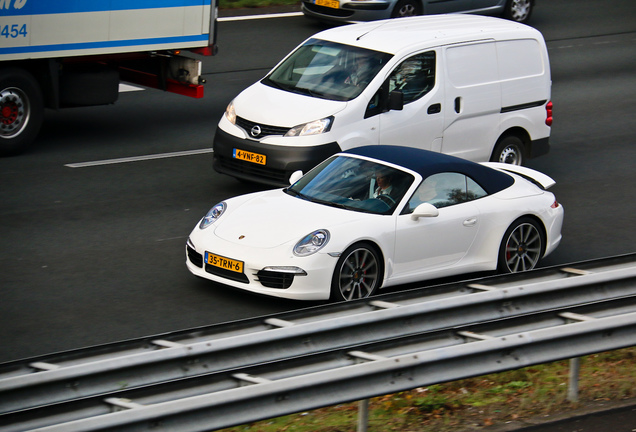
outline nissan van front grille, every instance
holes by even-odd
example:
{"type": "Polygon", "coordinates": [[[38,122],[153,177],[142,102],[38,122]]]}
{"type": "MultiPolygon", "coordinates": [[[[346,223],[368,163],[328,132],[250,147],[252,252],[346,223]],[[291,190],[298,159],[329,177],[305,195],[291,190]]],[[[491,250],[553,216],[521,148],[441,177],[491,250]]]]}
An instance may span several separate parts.
{"type": "Polygon", "coordinates": [[[266,136],[275,135],[283,136],[288,132],[290,128],[259,124],[245,119],[237,116],[236,121],[236,125],[240,127],[245,130],[249,137],[253,139],[259,139],[266,136]]]}

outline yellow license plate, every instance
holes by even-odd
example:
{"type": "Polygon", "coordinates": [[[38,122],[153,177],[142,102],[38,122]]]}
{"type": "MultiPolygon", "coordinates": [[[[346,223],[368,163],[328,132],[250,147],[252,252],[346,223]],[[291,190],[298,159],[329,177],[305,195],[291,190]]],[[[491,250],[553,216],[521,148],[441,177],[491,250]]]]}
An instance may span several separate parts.
{"type": "Polygon", "coordinates": [[[315,4],[321,6],[337,9],[339,8],[339,1],[337,0],[315,0],[315,4]]]}
{"type": "Polygon", "coordinates": [[[206,252],[205,259],[206,263],[213,266],[224,269],[239,273],[243,273],[243,268],[244,262],[235,260],[221,256],[208,252],[206,252]]]}
{"type": "Polygon", "coordinates": [[[233,158],[234,158],[254,163],[264,165],[266,164],[266,156],[261,154],[246,151],[238,149],[233,149],[233,158]]]}

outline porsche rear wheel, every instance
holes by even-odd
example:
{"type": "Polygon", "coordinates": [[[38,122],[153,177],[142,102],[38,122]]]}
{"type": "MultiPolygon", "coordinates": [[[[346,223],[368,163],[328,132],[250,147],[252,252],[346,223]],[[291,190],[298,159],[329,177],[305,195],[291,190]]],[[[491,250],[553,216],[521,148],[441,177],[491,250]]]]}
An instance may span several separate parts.
{"type": "Polygon", "coordinates": [[[382,267],[379,253],[375,247],[369,244],[362,243],[351,246],[342,254],[337,263],[332,280],[331,293],[331,299],[337,301],[348,301],[362,298],[366,298],[374,294],[381,284],[382,278],[382,267]]]}
{"type": "Polygon", "coordinates": [[[501,273],[513,273],[531,270],[536,267],[545,249],[545,236],[542,229],[536,221],[528,217],[524,217],[519,219],[509,227],[505,234],[500,247],[498,268],[501,273]]]}

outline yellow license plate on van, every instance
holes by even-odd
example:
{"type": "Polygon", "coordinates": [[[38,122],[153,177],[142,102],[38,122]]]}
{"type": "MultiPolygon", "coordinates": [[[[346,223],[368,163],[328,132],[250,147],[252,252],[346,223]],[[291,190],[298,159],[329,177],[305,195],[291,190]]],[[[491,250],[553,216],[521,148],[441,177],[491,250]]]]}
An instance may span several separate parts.
{"type": "Polygon", "coordinates": [[[233,151],[233,158],[250,162],[262,165],[266,165],[266,156],[261,154],[246,151],[234,148],[233,151]]]}
{"type": "Polygon", "coordinates": [[[223,269],[231,271],[238,273],[243,273],[243,269],[244,263],[240,261],[217,255],[206,251],[205,258],[205,262],[210,265],[223,269]]]}
{"type": "Polygon", "coordinates": [[[337,0],[315,0],[315,4],[321,6],[337,9],[339,8],[339,1],[337,0]]]}

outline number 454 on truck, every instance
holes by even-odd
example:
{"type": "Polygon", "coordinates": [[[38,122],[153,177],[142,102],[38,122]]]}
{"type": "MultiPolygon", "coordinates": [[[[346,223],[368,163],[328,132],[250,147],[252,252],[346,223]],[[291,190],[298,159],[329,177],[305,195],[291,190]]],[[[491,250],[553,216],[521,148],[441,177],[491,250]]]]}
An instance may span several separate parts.
{"type": "Polygon", "coordinates": [[[24,150],[36,137],[42,123],[45,108],[57,109],[71,107],[111,104],[117,100],[120,80],[197,98],[203,97],[203,80],[201,76],[201,56],[215,55],[217,0],[0,0],[0,155],[14,154],[24,150]]]}

